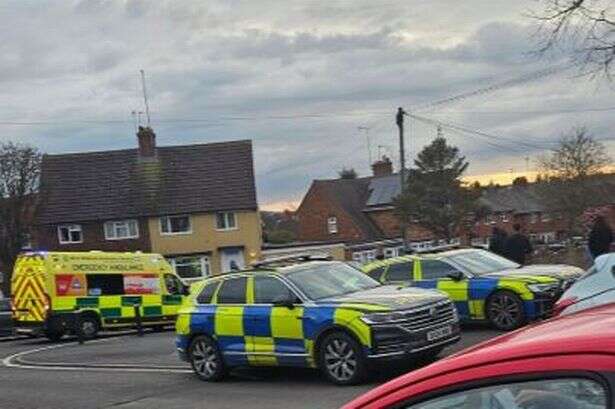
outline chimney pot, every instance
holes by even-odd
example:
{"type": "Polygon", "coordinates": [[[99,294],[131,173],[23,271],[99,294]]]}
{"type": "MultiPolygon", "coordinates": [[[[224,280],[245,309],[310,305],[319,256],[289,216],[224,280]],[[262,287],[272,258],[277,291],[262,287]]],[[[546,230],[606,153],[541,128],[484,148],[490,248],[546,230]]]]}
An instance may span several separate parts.
{"type": "Polygon", "coordinates": [[[383,156],[382,159],[375,162],[372,165],[373,176],[376,177],[392,175],[393,173],[393,168],[392,161],[387,156],[383,156]]]}
{"type": "Polygon", "coordinates": [[[156,136],[154,132],[151,127],[146,127],[140,126],[137,133],[139,158],[149,158],[156,158],[156,136]]]}

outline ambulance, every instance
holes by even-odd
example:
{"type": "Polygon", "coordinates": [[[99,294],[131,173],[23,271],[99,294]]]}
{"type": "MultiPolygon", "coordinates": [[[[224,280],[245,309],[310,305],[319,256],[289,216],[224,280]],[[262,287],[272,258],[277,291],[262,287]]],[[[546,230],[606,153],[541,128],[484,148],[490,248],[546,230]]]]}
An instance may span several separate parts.
{"type": "Polygon", "coordinates": [[[11,283],[13,322],[17,332],[33,335],[44,335],[51,340],[58,340],[68,333],[76,333],[79,329],[83,338],[95,338],[99,331],[132,327],[139,321],[144,326],[161,328],[174,322],[187,289],[165,259],[160,254],[93,252],[31,252],[20,255],[16,261],[11,283]]]}

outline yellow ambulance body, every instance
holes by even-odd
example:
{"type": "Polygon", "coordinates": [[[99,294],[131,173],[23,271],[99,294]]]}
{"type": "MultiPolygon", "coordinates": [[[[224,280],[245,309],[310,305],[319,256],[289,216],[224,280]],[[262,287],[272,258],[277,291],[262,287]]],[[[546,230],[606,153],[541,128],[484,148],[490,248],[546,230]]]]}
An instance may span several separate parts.
{"type": "Polygon", "coordinates": [[[76,332],[80,326],[83,337],[94,338],[100,329],[133,327],[136,323],[136,315],[140,314],[142,325],[160,327],[174,322],[185,292],[185,288],[169,264],[161,255],[141,253],[92,252],[33,252],[20,255],[16,261],[11,283],[13,308],[13,319],[17,332],[43,334],[51,339],[58,339],[69,332],[76,332]]]}

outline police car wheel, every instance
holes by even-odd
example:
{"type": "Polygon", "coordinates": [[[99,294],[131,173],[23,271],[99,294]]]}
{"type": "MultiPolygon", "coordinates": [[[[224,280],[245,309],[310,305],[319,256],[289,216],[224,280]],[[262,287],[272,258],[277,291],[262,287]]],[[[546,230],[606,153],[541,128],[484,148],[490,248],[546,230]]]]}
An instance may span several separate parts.
{"type": "Polygon", "coordinates": [[[523,308],[523,304],[521,300],[515,293],[508,291],[498,291],[488,298],[486,307],[487,311],[487,316],[492,326],[499,330],[510,330],[515,329],[523,325],[525,318],[523,308]]]}
{"type": "Polygon", "coordinates": [[[189,352],[190,362],[195,373],[201,380],[208,381],[217,381],[222,379],[226,373],[222,357],[216,344],[209,337],[203,336],[197,336],[192,341],[190,345],[189,352]]]}
{"type": "Polygon", "coordinates": [[[359,383],[365,377],[366,367],[365,358],[360,344],[352,337],[342,332],[335,332],[326,336],[322,341],[319,349],[320,361],[320,368],[327,378],[332,382],[339,385],[351,385],[359,383]]]}

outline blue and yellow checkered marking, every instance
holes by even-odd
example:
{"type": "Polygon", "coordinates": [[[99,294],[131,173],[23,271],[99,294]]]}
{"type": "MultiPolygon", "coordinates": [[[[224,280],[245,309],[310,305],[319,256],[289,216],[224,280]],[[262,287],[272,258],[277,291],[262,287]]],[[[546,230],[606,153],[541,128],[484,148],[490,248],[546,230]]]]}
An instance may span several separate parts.
{"type": "Polygon", "coordinates": [[[414,279],[412,286],[428,289],[437,289],[447,293],[453,301],[462,320],[486,320],[485,305],[489,296],[498,290],[508,290],[517,294],[523,302],[524,312],[527,319],[532,320],[537,318],[544,313],[544,302],[535,299],[534,294],[528,289],[526,281],[552,283],[554,278],[543,276],[517,276],[497,278],[484,278],[478,277],[467,280],[457,281],[448,278],[427,280],[423,280],[421,265],[421,256],[403,256],[386,260],[376,261],[364,266],[362,270],[368,273],[374,269],[386,267],[382,276],[386,276],[388,266],[413,260],[413,270],[410,275],[414,279]]]}
{"type": "Polygon", "coordinates": [[[368,327],[359,318],[363,313],[350,306],[298,306],[292,309],[262,305],[229,306],[211,305],[185,306],[180,313],[176,326],[177,337],[176,344],[182,351],[187,351],[191,334],[207,334],[217,341],[224,356],[226,364],[230,366],[243,366],[247,365],[258,366],[302,366],[315,367],[314,343],[323,330],[338,325],[348,329],[357,337],[367,349],[371,344],[371,335],[368,327]]]}

